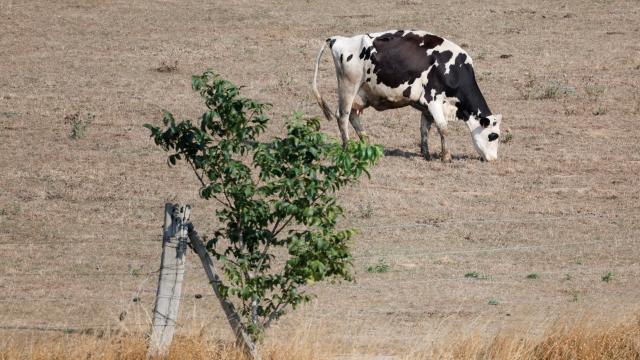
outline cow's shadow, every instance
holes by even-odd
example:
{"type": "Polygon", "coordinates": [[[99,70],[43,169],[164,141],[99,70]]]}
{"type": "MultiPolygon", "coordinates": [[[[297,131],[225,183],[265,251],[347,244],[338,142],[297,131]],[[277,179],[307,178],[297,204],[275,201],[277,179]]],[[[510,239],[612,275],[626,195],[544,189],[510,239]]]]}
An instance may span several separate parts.
{"type": "MultiPolygon", "coordinates": [[[[399,149],[384,149],[384,156],[400,157],[407,158],[407,159],[416,157],[423,158],[421,153],[412,152],[399,149]]],[[[464,154],[452,154],[452,161],[466,161],[479,160],[479,158],[471,156],[464,154]]],[[[438,152],[433,152],[435,153],[430,153],[431,157],[431,161],[437,160],[439,161],[442,155],[438,152]]]]}
{"type": "Polygon", "coordinates": [[[404,157],[405,158],[422,157],[422,155],[418,153],[406,151],[399,149],[386,149],[385,147],[384,152],[384,156],[404,157]]]}

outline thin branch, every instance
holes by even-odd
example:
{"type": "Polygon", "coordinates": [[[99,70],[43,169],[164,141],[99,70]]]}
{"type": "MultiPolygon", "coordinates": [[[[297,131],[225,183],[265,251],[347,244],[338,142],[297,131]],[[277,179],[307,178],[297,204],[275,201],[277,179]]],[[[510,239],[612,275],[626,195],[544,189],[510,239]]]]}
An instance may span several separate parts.
{"type": "Polygon", "coordinates": [[[287,221],[283,224],[281,228],[274,232],[273,235],[274,239],[284,228],[286,228],[291,221],[294,217],[292,214],[287,221]]]}
{"type": "Polygon", "coordinates": [[[267,320],[267,321],[263,323],[263,328],[266,330],[277,317],[279,317],[280,312],[284,310],[288,304],[286,303],[280,302],[282,303],[278,304],[267,320]]]}
{"type": "Polygon", "coordinates": [[[198,173],[196,168],[193,162],[188,158],[187,157],[187,161],[193,170],[198,179],[204,188],[206,185],[201,175],[198,173]]]}

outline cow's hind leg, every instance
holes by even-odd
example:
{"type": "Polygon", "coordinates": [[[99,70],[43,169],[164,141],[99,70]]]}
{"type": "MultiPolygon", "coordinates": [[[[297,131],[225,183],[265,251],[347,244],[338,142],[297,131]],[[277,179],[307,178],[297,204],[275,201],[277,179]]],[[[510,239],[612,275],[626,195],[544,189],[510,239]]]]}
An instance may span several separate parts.
{"type": "Polygon", "coordinates": [[[427,104],[429,111],[433,118],[441,138],[441,144],[442,148],[441,153],[441,160],[444,162],[451,162],[451,154],[447,144],[446,138],[448,135],[447,120],[444,111],[444,104],[441,96],[437,96],[435,99],[427,104]]]}
{"type": "MultiPolygon", "coordinates": [[[[355,84],[347,80],[339,79],[338,88],[339,97],[338,116],[338,124],[342,139],[343,145],[345,147],[349,139],[348,126],[352,110],[352,106],[356,95],[359,88],[359,84],[355,84]]],[[[362,128],[357,119],[356,121],[360,128],[362,128]]],[[[356,132],[358,131],[356,127],[356,132]]]]}
{"type": "Polygon", "coordinates": [[[352,109],[350,114],[349,116],[349,120],[352,126],[355,130],[360,140],[367,140],[367,136],[366,132],[364,128],[360,122],[359,111],[355,109],[352,109]]]}
{"type": "Polygon", "coordinates": [[[428,112],[423,112],[421,116],[420,135],[421,135],[420,144],[421,153],[426,160],[431,160],[428,143],[428,139],[431,128],[433,122],[433,118],[431,116],[428,112]]]}

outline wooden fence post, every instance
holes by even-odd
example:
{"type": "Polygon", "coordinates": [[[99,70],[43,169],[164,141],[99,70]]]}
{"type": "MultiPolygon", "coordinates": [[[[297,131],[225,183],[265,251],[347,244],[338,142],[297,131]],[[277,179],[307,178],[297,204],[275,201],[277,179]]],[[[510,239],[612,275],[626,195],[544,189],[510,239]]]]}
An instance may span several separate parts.
{"type": "Polygon", "coordinates": [[[183,206],[176,204],[165,203],[165,217],[163,229],[163,246],[158,285],[154,310],[152,331],[147,358],[162,358],[166,357],[174,335],[180,300],[183,280],[185,271],[188,231],[187,227],[189,220],[191,209],[189,205],[183,206]]]}
{"type": "Polygon", "coordinates": [[[255,344],[242,325],[241,320],[232,302],[222,297],[219,291],[219,286],[221,283],[220,277],[216,274],[213,262],[206,249],[204,244],[191,224],[189,224],[189,236],[193,249],[198,255],[203,265],[206,274],[215,294],[218,299],[230,325],[236,336],[236,344],[243,349],[246,355],[250,356],[254,360],[261,360],[255,344]]]}

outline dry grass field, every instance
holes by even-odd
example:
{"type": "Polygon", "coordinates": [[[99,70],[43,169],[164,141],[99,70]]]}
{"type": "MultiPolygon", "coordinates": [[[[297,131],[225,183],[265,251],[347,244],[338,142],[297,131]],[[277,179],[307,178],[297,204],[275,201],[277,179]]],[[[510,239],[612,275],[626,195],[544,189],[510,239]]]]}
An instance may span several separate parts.
{"type": "MultiPolygon", "coordinates": [[[[436,2],[416,0],[364,1],[175,1],[0,1],[0,131],[0,277],[0,347],[52,337],[76,341],[69,333],[97,334],[130,332],[138,334],[148,328],[157,278],[163,206],[167,200],[194,204],[193,220],[200,233],[211,232],[213,205],[196,198],[198,185],[187,167],[170,168],[142,124],[160,122],[163,108],[180,117],[197,118],[203,109],[190,87],[190,76],[210,67],[244,88],[245,95],[273,103],[271,136],[284,134],[283,117],[295,111],[321,116],[310,90],[314,59],[325,37],[402,28],[426,29],[464,46],[474,59],[479,84],[492,110],[504,115],[499,162],[479,162],[464,123],[451,123],[453,163],[427,162],[419,156],[419,113],[411,109],[364,113],[363,120],[373,142],[384,145],[387,155],[373,171],[371,179],[339,193],[348,214],[341,224],[361,229],[353,244],[355,283],[314,285],[317,300],[286,316],[270,333],[265,347],[284,346],[300,331],[313,335],[307,349],[326,348],[349,354],[412,356],[418,351],[434,356],[444,340],[460,345],[504,333],[513,342],[534,341],[550,331],[558,319],[593,319],[614,323],[635,317],[640,310],[640,37],[640,3],[636,0],[579,0],[530,2],[511,0],[436,2]]],[[[194,256],[190,260],[180,322],[182,334],[197,332],[207,341],[228,340],[231,336],[194,256]]],[[[321,64],[321,92],[335,107],[335,75],[329,55],[321,64]]],[[[337,138],[337,125],[324,121],[323,130],[337,138]]],[[[637,358],[640,344],[629,337],[637,358]]],[[[454,358],[473,358],[460,351],[454,358]]]]}

